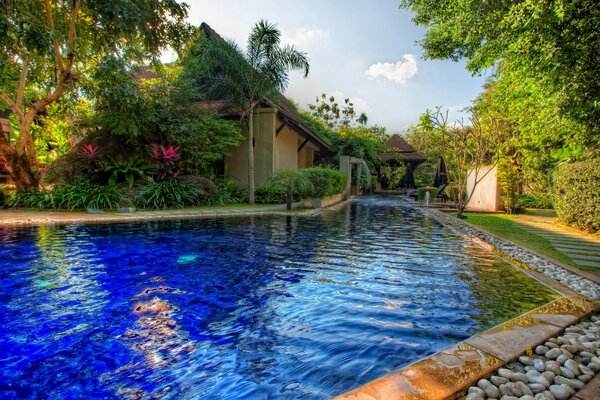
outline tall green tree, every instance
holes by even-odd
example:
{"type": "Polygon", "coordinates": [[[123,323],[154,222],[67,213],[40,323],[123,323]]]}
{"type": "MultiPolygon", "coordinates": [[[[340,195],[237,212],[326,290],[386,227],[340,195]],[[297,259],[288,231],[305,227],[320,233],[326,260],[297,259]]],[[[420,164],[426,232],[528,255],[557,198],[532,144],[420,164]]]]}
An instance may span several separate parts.
{"type": "Polygon", "coordinates": [[[558,97],[558,104],[563,115],[578,121],[587,127],[588,139],[600,138],[600,81],[598,75],[600,68],[600,59],[598,51],[600,47],[600,9],[596,0],[505,0],[483,1],[441,0],[401,0],[401,7],[412,10],[416,24],[427,27],[427,31],[421,43],[426,57],[436,59],[467,60],[467,68],[474,73],[508,62],[507,67],[525,76],[533,74],[538,81],[543,83],[547,94],[558,97]]]}
{"type": "Polygon", "coordinates": [[[75,91],[80,88],[96,62],[103,54],[111,54],[130,61],[143,61],[156,56],[169,46],[179,47],[180,42],[186,40],[190,30],[184,21],[187,15],[187,5],[173,0],[116,0],[112,1],[62,0],[2,0],[0,8],[0,99],[12,112],[19,128],[15,142],[10,144],[4,136],[0,136],[0,159],[5,163],[18,191],[38,190],[39,177],[32,126],[49,105],[59,100],[65,93],[75,91]]]}
{"type": "Polygon", "coordinates": [[[224,107],[239,111],[247,123],[248,131],[248,183],[249,203],[254,205],[254,176],[253,121],[254,109],[262,100],[268,100],[275,104],[278,103],[279,95],[278,91],[283,91],[287,87],[290,70],[303,70],[305,78],[309,72],[309,62],[306,54],[289,45],[281,45],[281,34],[276,25],[261,20],[252,28],[246,49],[242,50],[234,42],[213,39],[206,42],[202,53],[202,65],[207,73],[201,84],[205,95],[208,99],[225,101],[224,107]]]}

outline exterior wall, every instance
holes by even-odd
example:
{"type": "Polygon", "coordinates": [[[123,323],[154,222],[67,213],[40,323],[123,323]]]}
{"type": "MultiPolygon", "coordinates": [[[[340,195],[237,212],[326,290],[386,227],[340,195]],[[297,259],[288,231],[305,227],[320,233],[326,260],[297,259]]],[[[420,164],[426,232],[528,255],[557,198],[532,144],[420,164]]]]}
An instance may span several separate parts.
{"type": "MultiPolygon", "coordinates": [[[[308,168],[313,166],[314,164],[314,149],[310,147],[308,143],[301,149],[301,150],[298,154],[298,168],[308,168]]],[[[300,146],[303,141],[304,140],[300,140],[300,146]]]]}
{"type": "MultiPolygon", "coordinates": [[[[490,166],[480,168],[477,179],[481,179],[479,183],[475,186],[475,190],[468,203],[467,210],[480,211],[501,211],[503,208],[501,197],[501,191],[498,185],[497,176],[497,167],[488,167],[490,166]],[[486,176],[482,179],[480,178],[484,175],[486,176]]],[[[467,182],[467,194],[471,193],[475,180],[474,170],[471,170],[468,175],[467,182]]]]}
{"type": "MultiPolygon", "coordinates": [[[[253,119],[254,123],[254,149],[255,187],[261,186],[274,171],[274,141],[276,113],[273,108],[255,110],[253,119]]],[[[248,129],[242,121],[242,132],[245,137],[241,144],[232,150],[230,155],[225,158],[225,175],[231,176],[235,178],[239,181],[240,187],[247,187],[248,183],[248,129]]]]}
{"type": "Polygon", "coordinates": [[[287,126],[279,133],[276,138],[275,169],[298,169],[298,158],[299,136],[287,126]]]}

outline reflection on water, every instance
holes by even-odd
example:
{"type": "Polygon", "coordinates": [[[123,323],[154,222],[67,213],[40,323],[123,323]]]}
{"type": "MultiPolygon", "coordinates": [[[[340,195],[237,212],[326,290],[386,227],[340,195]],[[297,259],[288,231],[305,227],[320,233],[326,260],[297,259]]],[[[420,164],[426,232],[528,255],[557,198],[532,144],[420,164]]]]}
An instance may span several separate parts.
{"type": "Polygon", "coordinates": [[[399,200],[365,197],[338,213],[329,212],[318,218],[282,217],[259,217],[129,224],[26,228],[0,230],[0,322],[4,328],[0,333],[0,392],[8,398],[181,398],[226,399],[243,398],[324,399],[348,390],[466,338],[477,332],[547,302],[554,294],[484,250],[460,238],[399,200]]]}

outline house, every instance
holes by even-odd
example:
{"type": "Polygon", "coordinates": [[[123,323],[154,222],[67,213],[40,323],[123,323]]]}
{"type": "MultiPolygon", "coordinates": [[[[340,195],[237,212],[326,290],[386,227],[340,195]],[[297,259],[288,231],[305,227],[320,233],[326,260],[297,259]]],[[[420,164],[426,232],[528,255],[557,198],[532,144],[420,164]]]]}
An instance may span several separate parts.
{"type": "MultiPolygon", "coordinates": [[[[416,150],[398,134],[394,134],[388,139],[387,144],[388,150],[381,155],[386,165],[397,167],[401,164],[406,165],[407,170],[401,184],[403,188],[416,188],[413,173],[416,167],[427,160],[427,158],[416,152],[416,150]]],[[[383,189],[387,189],[385,177],[382,176],[381,171],[378,171],[378,179],[383,189]]]]}
{"type": "MultiPolygon", "coordinates": [[[[262,185],[277,169],[294,169],[312,167],[319,158],[333,154],[334,150],[305,124],[295,108],[284,96],[280,94],[278,104],[274,104],[267,100],[260,101],[255,105],[253,118],[254,178],[256,187],[262,185]]],[[[236,147],[231,150],[231,154],[225,157],[217,168],[220,173],[233,177],[239,182],[240,187],[248,188],[248,130],[243,115],[239,111],[223,109],[223,101],[202,101],[194,104],[203,109],[219,111],[223,113],[225,117],[239,120],[243,135],[245,139],[236,147]]],[[[147,68],[139,68],[135,73],[138,79],[152,79],[158,76],[147,68]]],[[[208,37],[217,40],[224,40],[208,24],[202,23],[201,28],[208,37]]]]}
{"type": "MultiPolygon", "coordinates": [[[[278,105],[263,103],[257,106],[254,112],[254,169],[256,186],[260,186],[278,169],[294,169],[312,167],[320,157],[333,154],[334,150],[317,135],[306,126],[292,104],[282,95],[278,105]]],[[[248,134],[246,125],[242,124],[243,133],[246,138],[240,145],[231,150],[231,154],[225,157],[223,171],[225,175],[235,177],[243,187],[247,187],[248,179],[248,134]]]]}

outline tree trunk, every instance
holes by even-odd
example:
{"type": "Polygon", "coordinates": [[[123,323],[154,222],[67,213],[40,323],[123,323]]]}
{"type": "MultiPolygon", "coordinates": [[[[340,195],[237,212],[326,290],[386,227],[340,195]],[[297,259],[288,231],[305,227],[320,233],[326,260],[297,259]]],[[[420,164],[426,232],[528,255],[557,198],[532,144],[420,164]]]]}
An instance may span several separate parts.
{"type": "Polygon", "coordinates": [[[292,210],[293,196],[292,186],[291,182],[288,182],[287,192],[286,199],[286,208],[289,212],[290,211],[292,210]]]}
{"type": "Polygon", "coordinates": [[[253,130],[253,110],[251,109],[248,114],[248,188],[249,204],[252,205],[255,203],[254,188],[255,183],[254,180],[254,149],[253,143],[254,139],[253,130]]]}
{"type": "Polygon", "coordinates": [[[4,137],[0,138],[0,158],[5,160],[5,166],[15,186],[16,192],[24,192],[37,191],[39,188],[39,175],[37,172],[37,162],[33,140],[30,134],[31,125],[24,121],[20,126],[20,131],[19,136],[25,135],[21,141],[21,145],[12,146],[6,141],[4,137]]]}

